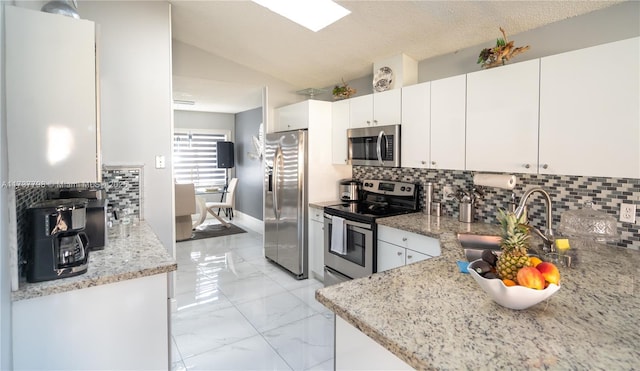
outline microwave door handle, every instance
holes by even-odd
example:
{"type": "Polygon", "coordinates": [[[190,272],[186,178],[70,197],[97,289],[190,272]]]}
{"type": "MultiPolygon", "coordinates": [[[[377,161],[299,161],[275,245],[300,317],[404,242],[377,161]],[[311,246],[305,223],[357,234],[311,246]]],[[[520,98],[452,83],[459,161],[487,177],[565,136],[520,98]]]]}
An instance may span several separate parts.
{"type": "Polygon", "coordinates": [[[384,131],[381,130],[378,135],[377,144],[377,155],[378,161],[380,165],[384,165],[382,157],[382,140],[384,136],[385,136],[384,131]]]}

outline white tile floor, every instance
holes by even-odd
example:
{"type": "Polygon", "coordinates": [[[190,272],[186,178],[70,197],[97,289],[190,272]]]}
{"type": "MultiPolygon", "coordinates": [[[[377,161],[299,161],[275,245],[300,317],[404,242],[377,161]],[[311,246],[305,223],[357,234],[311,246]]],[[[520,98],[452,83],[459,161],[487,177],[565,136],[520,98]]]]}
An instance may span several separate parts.
{"type": "Polygon", "coordinates": [[[249,233],[177,243],[176,247],[178,267],[175,291],[177,310],[172,315],[172,370],[333,370],[333,314],[314,299],[315,290],[323,286],[319,281],[312,279],[298,281],[264,258],[261,234],[252,231],[233,220],[249,233]]]}

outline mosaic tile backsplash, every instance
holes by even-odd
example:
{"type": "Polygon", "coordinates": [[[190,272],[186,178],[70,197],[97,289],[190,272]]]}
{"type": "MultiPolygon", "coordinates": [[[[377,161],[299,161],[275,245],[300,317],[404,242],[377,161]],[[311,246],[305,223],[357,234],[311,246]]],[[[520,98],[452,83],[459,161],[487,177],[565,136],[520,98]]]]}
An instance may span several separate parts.
{"type": "MultiPolygon", "coordinates": [[[[118,210],[129,209],[132,217],[142,219],[142,204],[143,200],[141,191],[142,167],[111,167],[103,169],[103,179],[102,183],[92,185],[99,189],[104,189],[106,193],[106,197],[110,206],[114,209],[118,210]]],[[[26,252],[25,245],[27,237],[27,209],[33,203],[47,199],[47,195],[57,194],[59,187],[49,187],[35,186],[31,187],[23,186],[15,187],[16,203],[17,245],[19,261],[19,276],[24,277],[24,265],[26,261],[26,252]]],[[[108,214],[108,220],[112,222],[113,216],[108,214]]]]}
{"type": "MultiPolygon", "coordinates": [[[[636,224],[617,222],[620,239],[613,245],[640,250],[640,227],[637,223],[640,218],[640,179],[528,174],[515,174],[518,179],[514,191],[489,187],[484,188],[484,197],[477,201],[475,221],[497,224],[496,216],[498,208],[508,209],[511,202],[511,196],[513,191],[518,199],[530,188],[541,187],[551,195],[552,203],[553,228],[557,231],[563,211],[581,209],[587,201],[594,202],[593,208],[611,215],[618,221],[620,202],[637,204],[636,224]]],[[[383,179],[419,183],[422,190],[425,183],[432,182],[434,186],[433,202],[441,202],[442,214],[458,218],[458,201],[454,199],[442,203],[443,187],[448,186],[470,192],[473,187],[473,171],[419,169],[415,168],[389,168],[358,166],[353,166],[353,177],[357,179],[383,179]]],[[[538,194],[533,194],[527,204],[530,224],[544,230],[546,210],[542,197],[538,194]]],[[[420,205],[424,209],[424,192],[420,192],[420,205]]]]}

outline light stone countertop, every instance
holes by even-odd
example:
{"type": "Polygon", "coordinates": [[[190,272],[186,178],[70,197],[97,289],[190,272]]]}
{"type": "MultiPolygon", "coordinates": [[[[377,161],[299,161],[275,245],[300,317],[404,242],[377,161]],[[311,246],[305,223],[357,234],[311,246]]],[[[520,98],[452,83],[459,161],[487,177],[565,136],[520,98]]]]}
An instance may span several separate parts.
{"type": "Polygon", "coordinates": [[[86,273],[76,276],[56,280],[34,283],[20,282],[19,289],[12,293],[12,301],[22,300],[107,284],[137,278],[175,271],[177,267],[177,263],[168,253],[148,224],[143,221],[132,227],[128,238],[122,238],[110,234],[108,244],[103,250],[89,252],[89,265],[86,273]]]}
{"type": "Polygon", "coordinates": [[[469,275],[460,273],[455,261],[464,259],[462,248],[457,240],[456,233],[498,234],[498,226],[479,223],[466,224],[447,217],[435,217],[418,213],[379,219],[380,224],[441,239],[442,256],[321,289],[316,292],[316,298],[339,316],[416,369],[551,369],[626,370],[637,369],[640,363],[640,252],[581,240],[569,240],[579,260],[573,268],[560,267],[562,288],[547,301],[522,311],[505,308],[492,301],[469,275]]]}
{"type": "Polygon", "coordinates": [[[309,202],[309,207],[313,207],[314,208],[323,210],[325,206],[339,205],[343,202],[336,200],[333,201],[313,202],[309,202]]]}

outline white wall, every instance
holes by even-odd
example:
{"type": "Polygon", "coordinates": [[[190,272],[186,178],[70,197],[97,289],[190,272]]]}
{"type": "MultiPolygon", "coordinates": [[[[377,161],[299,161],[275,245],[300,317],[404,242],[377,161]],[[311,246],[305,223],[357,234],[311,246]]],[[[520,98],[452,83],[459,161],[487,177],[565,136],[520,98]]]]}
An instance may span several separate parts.
{"type": "Polygon", "coordinates": [[[306,99],[306,97],[296,94],[297,88],[271,76],[248,68],[227,59],[214,55],[196,47],[177,41],[173,39],[173,75],[177,76],[243,84],[250,86],[268,86],[268,107],[266,111],[268,118],[266,130],[270,131],[273,124],[273,109],[288,104],[306,99]]]}
{"type": "Polygon", "coordinates": [[[7,196],[8,190],[3,186],[8,179],[7,168],[6,120],[5,99],[5,77],[4,62],[5,58],[4,41],[4,3],[0,8],[0,40],[2,40],[2,45],[0,49],[0,184],[0,222],[0,370],[11,370],[12,362],[11,356],[12,352],[11,341],[12,336],[11,325],[11,303],[9,265],[8,220],[8,215],[7,196]]]}
{"type": "Polygon", "coordinates": [[[157,1],[85,1],[80,3],[79,10],[82,18],[93,20],[97,25],[99,61],[103,165],[144,165],[144,216],[165,247],[172,253],[175,244],[172,169],[171,161],[172,147],[171,39],[170,3],[157,1]],[[155,169],[155,155],[166,156],[166,169],[155,169]]]}
{"type": "Polygon", "coordinates": [[[174,127],[177,128],[200,129],[214,129],[227,130],[231,132],[230,141],[234,141],[235,119],[235,114],[227,113],[202,112],[196,111],[190,111],[174,110],[174,127]]]}

